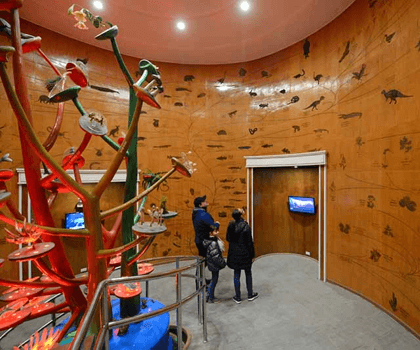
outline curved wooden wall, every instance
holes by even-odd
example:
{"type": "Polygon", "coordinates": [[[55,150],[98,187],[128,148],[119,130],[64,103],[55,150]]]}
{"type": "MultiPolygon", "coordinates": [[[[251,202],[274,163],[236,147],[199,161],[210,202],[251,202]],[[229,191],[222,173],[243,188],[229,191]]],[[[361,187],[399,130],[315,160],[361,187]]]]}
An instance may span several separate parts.
{"type": "MultiPolygon", "coordinates": [[[[159,98],[163,110],[146,109],[139,126],[139,166],[142,170],[163,171],[170,167],[170,157],[192,150],[191,159],[197,163],[197,171],[190,180],[175,175],[150,199],[157,201],[162,194],[169,197],[169,208],[179,211],[179,216],[168,222],[168,232],[157,238],[148,255],[196,254],[191,220],[191,212],[194,196],[208,194],[211,214],[222,223],[222,237],[229,219],[231,210],[246,203],[246,174],[243,156],[307,152],[313,150],[328,150],[328,237],[327,276],[329,280],[357,292],[386,310],[416,332],[420,333],[420,222],[417,205],[420,198],[419,172],[420,128],[419,118],[420,98],[420,3],[415,0],[357,0],[345,13],[317,33],[285,50],[257,61],[225,66],[194,66],[159,63],[166,91],[159,98]]],[[[128,91],[111,53],[82,44],[24,22],[22,30],[43,37],[43,50],[62,68],[70,59],[89,58],[88,66],[91,83],[119,90],[120,94],[102,93],[88,88],[79,95],[86,108],[99,110],[106,116],[112,137],[118,137],[126,128],[128,91]]],[[[52,72],[37,55],[29,55],[26,59],[36,131],[44,139],[53,120],[55,107],[39,102],[39,96],[47,94],[42,85],[44,80],[53,76],[52,72]]],[[[0,87],[0,156],[9,151],[14,159],[13,167],[21,167],[16,123],[5,99],[4,91],[0,87]]],[[[80,142],[82,135],[77,126],[77,109],[67,102],[63,132],[51,153],[59,159],[65,149],[80,142]]],[[[86,168],[105,168],[114,152],[97,138],[86,156],[86,168]]],[[[125,57],[133,76],[137,68],[138,59],[125,57]]],[[[10,164],[0,163],[2,169],[10,164]]]]}

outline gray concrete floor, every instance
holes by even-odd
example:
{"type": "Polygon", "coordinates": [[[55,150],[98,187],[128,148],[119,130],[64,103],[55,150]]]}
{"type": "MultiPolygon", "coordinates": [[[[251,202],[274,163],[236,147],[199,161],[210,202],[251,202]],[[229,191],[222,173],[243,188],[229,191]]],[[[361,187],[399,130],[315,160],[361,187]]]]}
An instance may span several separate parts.
{"type": "MultiPolygon", "coordinates": [[[[317,280],[318,266],[316,261],[303,256],[287,254],[274,254],[257,259],[253,266],[254,291],[259,292],[259,298],[251,302],[246,301],[245,277],[242,276],[241,282],[243,302],[237,305],[231,298],[234,294],[233,283],[233,271],[227,268],[221,271],[215,295],[223,301],[219,304],[207,304],[207,323],[208,341],[203,343],[203,326],[198,322],[196,298],[192,300],[182,308],[182,325],[193,334],[190,349],[199,350],[219,349],[234,350],[270,349],[293,350],[420,350],[420,341],[391,317],[364,299],[342,288],[317,280]]],[[[175,301],[175,279],[159,279],[149,283],[149,297],[158,300],[164,304],[169,304],[175,301]]],[[[0,342],[0,349],[9,350],[40,324],[33,323],[21,326],[0,342]]],[[[182,293],[184,297],[195,290],[194,279],[182,278],[182,293]]],[[[173,311],[171,315],[171,323],[175,324],[177,312],[173,311]]],[[[167,270],[175,266],[156,267],[155,271],[167,270]]]]}

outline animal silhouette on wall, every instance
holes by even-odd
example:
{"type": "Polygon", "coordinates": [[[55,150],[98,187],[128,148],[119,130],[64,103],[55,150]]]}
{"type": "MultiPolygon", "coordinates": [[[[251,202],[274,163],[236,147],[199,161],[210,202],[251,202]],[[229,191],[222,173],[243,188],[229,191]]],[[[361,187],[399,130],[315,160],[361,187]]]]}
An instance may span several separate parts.
{"type": "Polygon", "coordinates": [[[362,66],[359,72],[353,72],[352,75],[352,79],[355,78],[353,79],[361,80],[361,79],[364,75],[365,70],[366,66],[366,64],[362,64],[362,66]]]}
{"type": "Polygon", "coordinates": [[[294,78],[297,79],[305,75],[305,71],[306,70],[302,69],[302,73],[301,73],[294,75],[294,78]]]}
{"type": "Polygon", "coordinates": [[[191,82],[196,78],[192,75],[185,75],[184,77],[184,81],[187,82],[191,82]]]}
{"type": "Polygon", "coordinates": [[[308,39],[305,39],[305,41],[303,45],[303,47],[304,55],[305,59],[309,57],[310,49],[310,43],[308,39]]]}
{"type": "Polygon", "coordinates": [[[340,64],[349,53],[350,51],[350,42],[349,40],[346,44],[346,47],[343,53],[341,58],[340,58],[339,62],[340,64]]]}
{"type": "Polygon", "coordinates": [[[244,68],[240,68],[239,73],[238,71],[239,76],[243,77],[244,76],[245,76],[247,72],[244,68]]]}
{"type": "Polygon", "coordinates": [[[349,234],[350,229],[350,225],[341,223],[339,223],[339,227],[340,231],[346,234],[349,234]]]}
{"type": "Polygon", "coordinates": [[[322,74],[315,75],[314,73],[314,79],[318,84],[319,86],[320,81],[323,76],[322,74]]]}
{"type": "Polygon", "coordinates": [[[293,96],[288,104],[288,105],[291,104],[297,103],[299,101],[299,97],[297,96],[293,96]]]}
{"type": "Polygon", "coordinates": [[[392,40],[396,33],[397,32],[394,32],[390,34],[389,35],[385,34],[385,40],[387,43],[391,43],[392,40]]]}
{"type": "Polygon", "coordinates": [[[315,101],[311,103],[308,107],[304,108],[304,110],[311,108],[312,112],[315,108],[317,111],[318,107],[317,109],[318,106],[325,97],[323,96],[321,96],[320,99],[315,101]]]}
{"type": "Polygon", "coordinates": [[[382,93],[385,97],[385,98],[387,102],[389,98],[390,100],[390,105],[393,101],[395,105],[397,102],[396,98],[404,98],[413,97],[413,95],[405,95],[399,91],[394,89],[388,91],[382,90],[381,95],[382,93]]]}

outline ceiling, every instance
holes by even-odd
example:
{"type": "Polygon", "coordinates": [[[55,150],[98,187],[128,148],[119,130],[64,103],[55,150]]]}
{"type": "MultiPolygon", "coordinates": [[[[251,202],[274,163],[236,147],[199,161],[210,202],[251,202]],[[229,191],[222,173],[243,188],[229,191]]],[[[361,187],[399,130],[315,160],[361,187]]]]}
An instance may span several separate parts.
{"type": "MultiPolygon", "coordinates": [[[[103,10],[95,10],[91,0],[78,0],[77,4],[117,26],[119,30],[117,43],[122,53],[130,56],[163,62],[187,64],[221,64],[245,62],[267,56],[306,38],[333,20],[355,1],[353,0],[249,0],[251,7],[247,13],[239,10],[239,0],[102,0],[104,4],[103,10]],[[186,30],[182,32],[175,28],[175,22],[182,18],[187,24],[186,30]]],[[[110,50],[110,42],[94,40],[95,36],[105,29],[96,29],[89,22],[87,30],[80,30],[73,26],[76,22],[72,16],[67,15],[68,8],[76,2],[72,0],[25,0],[20,12],[21,18],[69,37],[110,50]]]]}

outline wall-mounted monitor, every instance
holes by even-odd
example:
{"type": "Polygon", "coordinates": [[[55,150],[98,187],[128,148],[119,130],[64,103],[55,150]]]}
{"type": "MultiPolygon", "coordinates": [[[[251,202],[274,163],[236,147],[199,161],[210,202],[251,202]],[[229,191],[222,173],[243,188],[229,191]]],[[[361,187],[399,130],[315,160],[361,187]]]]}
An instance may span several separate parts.
{"type": "Polygon", "coordinates": [[[289,196],[288,199],[289,211],[291,212],[298,213],[311,214],[315,214],[316,210],[315,209],[315,202],[314,198],[310,197],[289,196]]]}
{"type": "Polygon", "coordinates": [[[65,228],[68,229],[81,229],[85,228],[84,216],[84,212],[74,212],[72,213],[66,213],[65,216],[65,228]]]}

